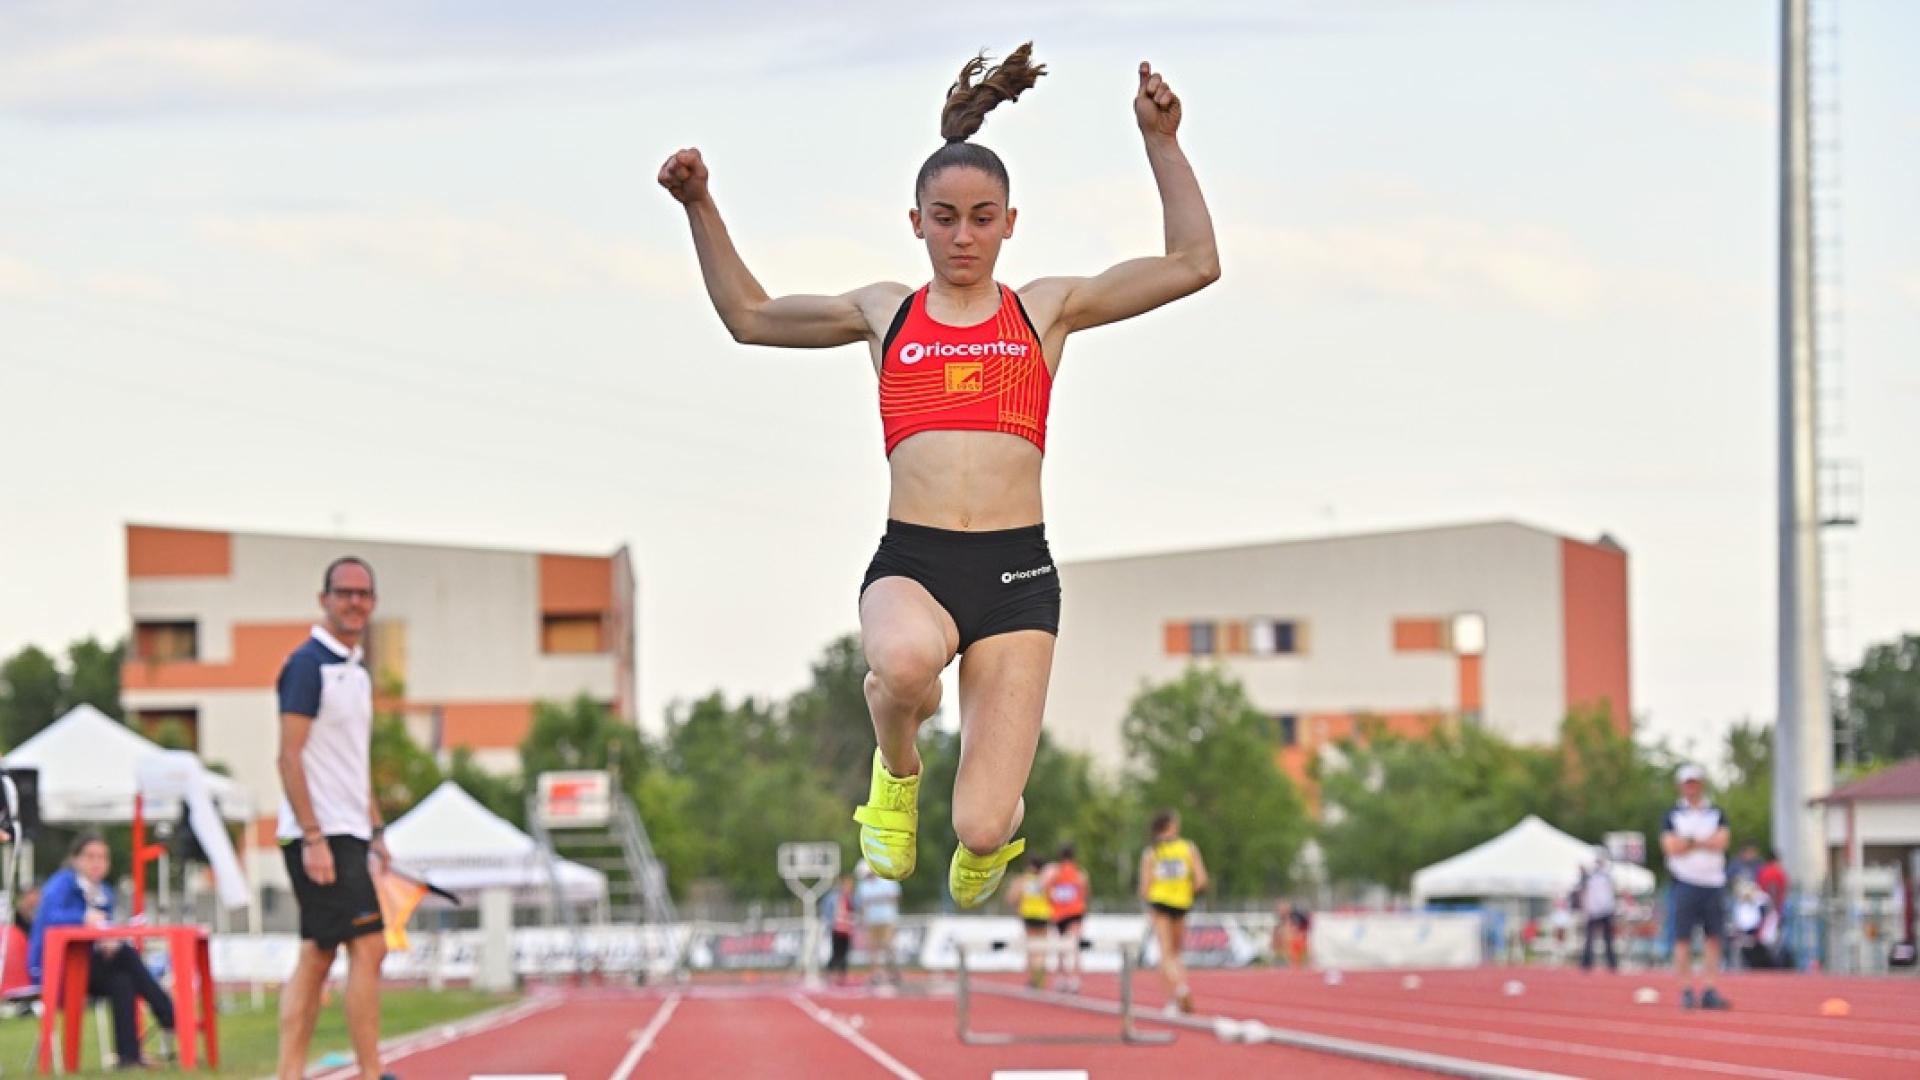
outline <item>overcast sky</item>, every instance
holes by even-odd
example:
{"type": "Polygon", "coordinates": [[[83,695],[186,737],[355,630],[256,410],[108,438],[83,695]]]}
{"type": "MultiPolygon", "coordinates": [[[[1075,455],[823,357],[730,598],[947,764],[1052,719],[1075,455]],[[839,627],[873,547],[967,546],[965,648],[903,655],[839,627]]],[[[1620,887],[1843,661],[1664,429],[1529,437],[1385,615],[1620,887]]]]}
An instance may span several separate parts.
{"type": "MultiPolygon", "coordinates": [[[[1185,99],[1184,142],[1217,221],[1225,277],[1195,299],[1071,341],[1055,396],[1047,481],[1049,535],[1060,560],[1510,518],[1588,540],[1609,532],[1631,551],[1634,705],[1656,734],[1697,742],[1731,720],[1775,712],[1777,4],[1748,0],[1084,3],[1013,1],[939,7],[839,0],[528,4],[484,1],[67,3],[0,6],[0,653],[125,632],[124,522],[596,553],[631,546],[641,579],[641,696],[650,722],[675,698],[792,694],[829,640],[856,627],[855,588],[884,521],[886,471],[865,350],[796,353],[734,346],[704,300],[682,214],[652,179],[667,152],[697,144],[743,254],[771,292],[838,292],[876,280],[925,281],[926,259],[905,222],[914,171],[936,144],[940,97],[965,57],[1032,40],[1051,73],[980,136],[1009,161],[1020,227],[999,268],[1006,281],[1089,272],[1159,247],[1160,213],[1129,106],[1139,59],[1154,61],[1185,99]]],[[[1840,23],[1844,324],[1833,453],[1863,465],[1864,519],[1837,541],[1836,638],[1850,663],[1865,645],[1920,629],[1920,558],[1920,4],[1848,0],[1840,23]]]]}

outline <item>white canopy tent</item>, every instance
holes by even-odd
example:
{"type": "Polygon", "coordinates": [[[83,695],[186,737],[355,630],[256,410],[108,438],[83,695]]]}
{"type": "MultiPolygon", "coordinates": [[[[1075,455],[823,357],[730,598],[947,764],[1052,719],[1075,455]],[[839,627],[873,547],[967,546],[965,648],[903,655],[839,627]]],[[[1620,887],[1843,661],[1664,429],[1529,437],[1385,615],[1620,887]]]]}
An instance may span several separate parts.
{"type": "MultiPolygon", "coordinates": [[[[1411,882],[1416,907],[1432,899],[1469,897],[1515,899],[1551,899],[1566,896],[1596,856],[1596,846],[1569,835],[1534,815],[1529,815],[1507,832],[1457,855],[1416,871],[1411,882]]],[[[1611,877],[1617,890],[1624,894],[1645,894],[1654,890],[1653,872],[1638,865],[1616,861],[1609,864],[1611,877]]]]}
{"type": "Polygon", "coordinates": [[[57,825],[117,824],[133,821],[138,795],[143,818],[148,824],[171,823],[183,815],[212,867],[220,900],[229,909],[249,904],[250,891],[220,817],[239,823],[251,819],[251,801],[245,789],[230,779],[211,772],[192,752],[165,749],[90,705],[82,703],[6,755],[3,763],[10,769],[35,768],[41,821],[57,825]]]}
{"type": "Polygon", "coordinates": [[[608,880],[602,871],[543,853],[534,839],[485,807],[456,783],[446,780],[404,816],[389,824],[385,836],[396,869],[457,894],[492,888],[511,888],[525,901],[545,902],[551,898],[553,876],[558,876],[562,897],[570,903],[602,903],[608,898],[608,880]]]}
{"type": "MultiPolygon", "coordinates": [[[[143,809],[148,822],[177,820],[181,813],[181,791],[142,785],[143,759],[170,752],[90,705],[81,704],[4,756],[6,767],[38,769],[38,799],[42,820],[52,824],[118,824],[132,821],[136,793],[148,793],[143,809]]],[[[228,821],[245,822],[252,817],[251,801],[243,787],[225,776],[204,772],[205,790],[228,821]]]]}

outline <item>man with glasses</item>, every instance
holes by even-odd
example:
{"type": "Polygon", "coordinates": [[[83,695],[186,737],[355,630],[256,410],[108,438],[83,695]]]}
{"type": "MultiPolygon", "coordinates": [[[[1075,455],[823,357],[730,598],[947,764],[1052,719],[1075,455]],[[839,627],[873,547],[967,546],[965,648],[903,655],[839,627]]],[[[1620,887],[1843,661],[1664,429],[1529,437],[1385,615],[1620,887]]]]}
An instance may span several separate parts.
{"type": "Polygon", "coordinates": [[[370,856],[388,861],[380,812],[372,797],[370,747],[373,712],[371,678],[363,663],[365,637],[376,601],[373,573],[366,561],[348,555],[327,566],[319,599],[324,620],[286,661],[279,676],[280,746],[278,765],[284,788],[277,833],[300,912],[301,945],[295,970],[284,985],[280,1003],[280,1054],[278,1076],[283,1080],[302,1078],[327,974],[341,945],[347,947],[348,963],[345,1010],[352,1045],[363,1080],[383,1080],[379,1059],[379,971],[386,952],[383,922],[369,867],[370,856]]]}

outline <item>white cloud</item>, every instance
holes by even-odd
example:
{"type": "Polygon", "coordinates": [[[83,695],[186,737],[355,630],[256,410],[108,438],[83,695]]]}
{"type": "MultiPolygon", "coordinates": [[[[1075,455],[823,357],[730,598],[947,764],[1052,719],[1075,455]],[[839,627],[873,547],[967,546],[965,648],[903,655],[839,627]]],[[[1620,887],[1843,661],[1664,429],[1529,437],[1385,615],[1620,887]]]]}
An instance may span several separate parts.
{"type": "Polygon", "coordinates": [[[342,66],[327,54],[314,48],[266,39],[235,36],[129,36],[60,46],[38,53],[12,57],[0,70],[0,110],[48,114],[143,112],[243,101],[252,105],[281,103],[311,95],[336,75],[342,66]]]}
{"type": "Polygon", "coordinates": [[[1906,299],[1915,303],[1920,303],[1920,273],[1906,273],[1896,278],[1896,288],[1906,299]]]}
{"type": "Polygon", "coordinates": [[[605,241],[573,226],[512,215],[482,221],[439,211],[378,213],[344,212],[205,218],[198,229],[204,240],[263,252],[293,262],[341,261],[408,276],[423,275],[495,289],[564,292],[600,289],[634,289],[678,295],[687,291],[684,252],[668,257],[637,245],[605,241]]]}
{"type": "Polygon", "coordinates": [[[0,294],[30,295],[44,297],[71,297],[81,295],[108,300],[166,301],[176,299],[179,291],[171,281],[148,274],[120,271],[91,271],[79,274],[53,272],[33,262],[0,250],[0,294]]]}
{"type": "Polygon", "coordinates": [[[1602,275],[1572,243],[1559,234],[1539,228],[1498,228],[1478,221],[1441,217],[1421,217],[1381,224],[1270,228],[1261,235],[1239,237],[1234,248],[1276,274],[1282,288],[1293,295],[1342,300],[1404,299],[1462,308],[1487,304],[1568,319],[1592,314],[1600,300],[1602,275]]]}
{"type": "Polygon", "coordinates": [[[0,251],[0,293],[33,295],[53,291],[58,287],[53,278],[25,261],[0,251]]]}
{"type": "Polygon", "coordinates": [[[1722,60],[1706,59],[1693,62],[1666,77],[1666,101],[1678,111],[1713,122],[1729,122],[1741,125],[1772,126],[1777,118],[1775,98],[1778,75],[1770,68],[1760,65],[1722,60]]]}
{"type": "Polygon", "coordinates": [[[80,282],[81,287],[91,295],[110,300],[155,301],[171,301],[179,298],[179,290],[171,281],[145,274],[112,272],[88,274],[80,282]]]}

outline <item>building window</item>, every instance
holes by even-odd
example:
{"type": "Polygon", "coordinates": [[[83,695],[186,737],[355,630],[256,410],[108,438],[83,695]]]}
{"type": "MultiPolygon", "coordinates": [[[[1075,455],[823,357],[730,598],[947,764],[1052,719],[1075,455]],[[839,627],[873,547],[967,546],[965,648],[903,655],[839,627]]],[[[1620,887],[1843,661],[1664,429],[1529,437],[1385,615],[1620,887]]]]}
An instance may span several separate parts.
{"type": "Polygon", "coordinates": [[[198,752],[198,710],[190,708],[143,710],[134,714],[134,727],[149,739],[165,748],[198,752]]]}
{"type": "Polygon", "coordinates": [[[1295,620],[1283,620],[1263,618],[1250,621],[1248,629],[1249,651],[1256,655],[1296,655],[1304,652],[1305,639],[1304,626],[1295,620]]]}
{"type": "Polygon", "coordinates": [[[140,621],[135,626],[135,655],[138,660],[150,663],[198,660],[197,623],[193,621],[140,621]]]}
{"type": "Polygon", "coordinates": [[[1299,745],[1298,716],[1291,714],[1281,714],[1274,717],[1279,745],[1286,747],[1293,747],[1299,745]]]}
{"type": "Polygon", "coordinates": [[[603,618],[599,615],[545,615],[542,622],[542,652],[548,654],[597,654],[606,652],[603,618]]]}
{"type": "Polygon", "coordinates": [[[1215,654],[1216,649],[1216,625],[1211,622],[1194,622],[1189,625],[1189,651],[1191,655],[1199,656],[1215,654]]]}
{"type": "Polygon", "coordinates": [[[1169,621],[1163,624],[1163,650],[1169,656],[1246,655],[1262,656],[1302,654],[1306,651],[1305,625],[1296,620],[1258,619],[1214,621],[1169,621]]]}

